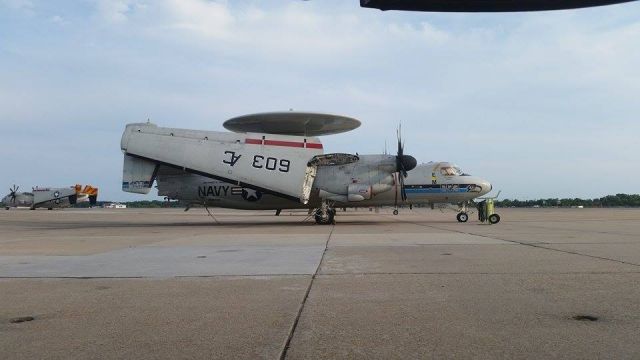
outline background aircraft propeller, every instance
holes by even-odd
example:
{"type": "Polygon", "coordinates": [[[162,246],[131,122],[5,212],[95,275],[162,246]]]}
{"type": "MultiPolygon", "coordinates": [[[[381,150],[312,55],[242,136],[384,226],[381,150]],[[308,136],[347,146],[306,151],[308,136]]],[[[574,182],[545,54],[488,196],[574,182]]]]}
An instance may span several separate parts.
{"type": "Polygon", "coordinates": [[[16,186],[15,183],[11,189],[10,187],[10,192],[9,196],[11,197],[11,200],[14,204],[16,199],[16,194],[19,189],[19,186],[16,186]]]}

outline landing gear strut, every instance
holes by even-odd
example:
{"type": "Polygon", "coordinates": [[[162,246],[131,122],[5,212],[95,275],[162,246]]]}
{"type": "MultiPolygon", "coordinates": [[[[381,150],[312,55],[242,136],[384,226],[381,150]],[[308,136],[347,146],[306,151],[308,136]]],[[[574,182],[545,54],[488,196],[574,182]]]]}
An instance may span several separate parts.
{"type": "Polygon", "coordinates": [[[318,208],[315,212],[314,217],[317,224],[325,225],[328,224],[335,224],[335,218],[336,210],[327,204],[323,204],[322,207],[318,208]]]}
{"type": "Polygon", "coordinates": [[[469,217],[468,213],[467,212],[467,204],[468,203],[464,202],[460,204],[459,205],[459,212],[456,217],[458,221],[463,223],[468,221],[469,217]]]}

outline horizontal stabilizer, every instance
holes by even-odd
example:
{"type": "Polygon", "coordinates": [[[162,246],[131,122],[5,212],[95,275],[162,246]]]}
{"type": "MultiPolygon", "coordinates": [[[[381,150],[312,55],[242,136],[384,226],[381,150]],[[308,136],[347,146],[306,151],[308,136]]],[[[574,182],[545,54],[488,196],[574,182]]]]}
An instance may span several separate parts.
{"type": "Polygon", "coordinates": [[[130,156],[125,154],[124,157],[122,190],[126,192],[143,194],[147,194],[149,193],[155,179],[159,165],[151,161],[130,156]]]}
{"type": "Polygon", "coordinates": [[[293,201],[304,201],[306,194],[302,191],[309,160],[322,152],[322,144],[318,138],[306,137],[248,133],[227,133],[158,127],[152,124],[128,124],[121,140],[121,148],[125,154],[125,164],[123,184],[123,190],[130,192],[147,193],[154,178],[154,164],[159,164],[163,167],[172,167],[186,172],[193,173],[289,199],[293,201]]]}

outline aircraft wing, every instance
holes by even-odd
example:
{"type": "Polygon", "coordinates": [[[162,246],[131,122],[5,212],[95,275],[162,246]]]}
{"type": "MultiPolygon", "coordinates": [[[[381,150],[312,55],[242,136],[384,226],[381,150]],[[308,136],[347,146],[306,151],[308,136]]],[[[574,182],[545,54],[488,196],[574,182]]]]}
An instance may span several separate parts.
{"type": "Polygon", "coordinates": [[[608,5],[634,1],[632,0],[526,0],[360,0],[361,7],[370,8],[376,8],[382,10],[428,11],[431,12],[506,12],[529,11],[555,10],[579,8],[608,5]]]}
{"type": "Polygon", "coordinates": [[[125,155],[125,165],[123,171],[123,190],[129,192],[148,193],[157,173],[159,166],[167,166],[280,196],[293,200],[304,202],[306,189],[304,185],[308,161],[315,156],[322,153],[322,145],[317,138],[309,137],[248,133],[228,133],[167,128],[163,128],[149,123],[127,125],[121,141],[121,148],[125,155]]]}

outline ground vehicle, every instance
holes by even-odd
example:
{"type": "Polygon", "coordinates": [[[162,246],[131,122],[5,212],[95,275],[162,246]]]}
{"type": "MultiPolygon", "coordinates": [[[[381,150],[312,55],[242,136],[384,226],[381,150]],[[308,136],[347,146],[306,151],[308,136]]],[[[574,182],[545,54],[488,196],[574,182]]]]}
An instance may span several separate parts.
{"type": "Polygon", "coordinates": [[[500,220],[500,216],[495,212],[494,207],[494,198],[486,198],[481,201],[477,204],[479,221],[485,223],[483,222],[487,222],[490,224],[497,224],[500,220]]]}

